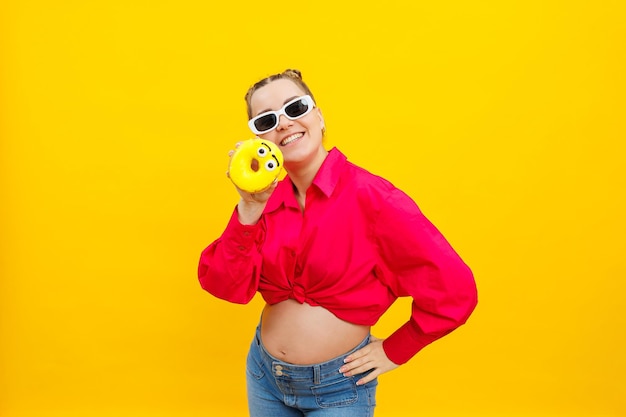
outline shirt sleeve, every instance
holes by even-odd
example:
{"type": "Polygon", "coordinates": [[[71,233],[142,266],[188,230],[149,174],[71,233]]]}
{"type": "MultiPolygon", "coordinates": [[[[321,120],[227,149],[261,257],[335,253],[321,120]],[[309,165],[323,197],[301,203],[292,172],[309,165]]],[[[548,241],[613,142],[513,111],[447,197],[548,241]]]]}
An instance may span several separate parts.
{"type": "Polygon", "coordinates": [[[383,264],[382,278],[397,297],[408,296],[413,298],[410,319],[382,343],[388,358],[396,364],[404,364],[425,346],[449,333],[466,322],[477,304],[477,290],[472,272],[437,229],[422,213],[412,199],[396,188],[381,209],[375,225],[375,237],[383,264]]]}
{"type": "Polygon", "coordinates": [[[239,222],[237,209],[235,209],[222,235],[204,250],[201,254],[198,269],[198,275],[201,287],[216,297],[235,303],[245,304],[251,301],[257,290],[259,283],[262,258],[259,250],[263,236],[262,219],[256,225],[244,225],[239,222]]]}

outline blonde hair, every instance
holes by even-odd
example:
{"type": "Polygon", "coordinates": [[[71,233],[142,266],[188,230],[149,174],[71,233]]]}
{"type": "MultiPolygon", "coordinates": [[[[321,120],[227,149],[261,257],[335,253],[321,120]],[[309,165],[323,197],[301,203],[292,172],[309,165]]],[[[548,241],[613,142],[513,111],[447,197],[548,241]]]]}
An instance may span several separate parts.
{"type": "Polygon", "coordinates": [[[286,79],[290,80],[304,90],[305,94],[309,94],[315,103],[315,99],[309,88],[303,80],[301,72],[295,69],[287,69],[284,71],[277,74],[271,75],[259,81],[249,88],[245,96],[245,100],[247,105],[247,113],[248,119],[252,119],[251,101],[252,95],[260,88],[276,80],[282,79],[286,79]]]}

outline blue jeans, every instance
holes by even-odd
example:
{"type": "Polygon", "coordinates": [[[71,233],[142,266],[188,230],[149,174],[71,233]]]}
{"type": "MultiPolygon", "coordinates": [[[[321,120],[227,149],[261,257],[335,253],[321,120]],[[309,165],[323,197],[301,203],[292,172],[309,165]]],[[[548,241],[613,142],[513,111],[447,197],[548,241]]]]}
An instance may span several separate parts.
{"type": "Polygon", "coordinates": [[[374,412],[376,387],[378,383],[377,379],[358,387],[355,383],[367,373],[345,378],[339,371],[345,356],[369,344],[369,336],[350,352],[329,361],[313,365],[295,365],[281,361],[270,355],[262,345],[259,324],[248,354],[246,371],[249,413],[251,417],[280,417],[284,416],[335,417],[372,417],[374,412]]]}

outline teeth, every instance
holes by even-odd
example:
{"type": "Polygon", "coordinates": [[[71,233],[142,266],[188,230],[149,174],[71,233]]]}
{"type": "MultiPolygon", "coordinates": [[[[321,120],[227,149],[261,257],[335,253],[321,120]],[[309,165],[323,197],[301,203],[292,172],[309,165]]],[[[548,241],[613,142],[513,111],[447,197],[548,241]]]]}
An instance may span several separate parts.
{"type": "Polygon", "coordinates": [[[301,133],[297,133],[288,137],[282,141],[281,141],[280,145],[284,146],[298,139],[304,135],[301,133]]]}

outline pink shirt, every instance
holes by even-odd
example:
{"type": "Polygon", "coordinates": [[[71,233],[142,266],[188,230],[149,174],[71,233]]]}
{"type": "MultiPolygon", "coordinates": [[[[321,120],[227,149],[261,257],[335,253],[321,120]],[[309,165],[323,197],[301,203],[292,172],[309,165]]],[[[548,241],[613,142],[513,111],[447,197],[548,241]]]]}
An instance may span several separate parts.
{"type": "Polygon", "coordinates": [[[409,296],[413,298],[412,309],[409,320],[384,341],[383,346],[389,359],[398,364],[405,363],[423,347],[465,323],[477,303],[476,287],[471,271],[436,228],[425,217],[411,198],[387,181],[349,162],[339,150],[332,148],[307,192],[305,210],[301,211],[295,197],[292,184],[288,177],[279,183],[268,202],[261,218],[256,225],[240,225],[236,209],[222,235],[202,252],[199,265],[199,279],[203,288],[215,296],[236,303],[248,303],[258,290],[267,303],[274,304],[290,298],[314,306],[322,306],[343,320],[360,325],[373,325],[398,297],[409,296]]]}

